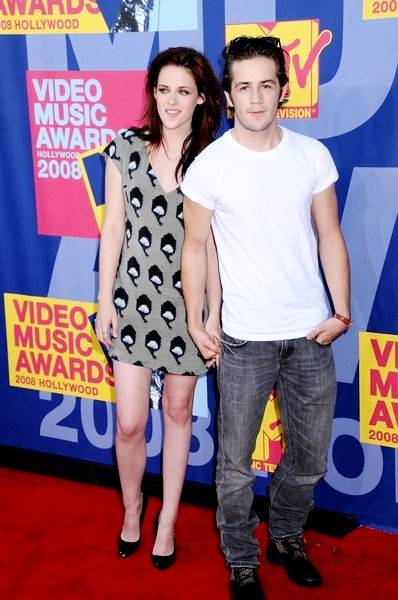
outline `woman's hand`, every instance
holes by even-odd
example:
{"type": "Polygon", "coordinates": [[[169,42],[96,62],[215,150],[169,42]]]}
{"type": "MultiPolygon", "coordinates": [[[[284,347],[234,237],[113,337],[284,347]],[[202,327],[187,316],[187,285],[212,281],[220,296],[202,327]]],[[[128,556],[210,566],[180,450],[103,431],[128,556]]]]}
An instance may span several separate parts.
{"type": "Polygon", "coordinates": [[[188,332],[194,343],[198,349],[200,353],[206,361],[207,368],[210,368],[214,364],[218,362],[217,358],[220,351],[220,345],[218,341],[214,342],[213,340],[202,325],[198,327],[189,327],[188,332]]]}
{"type": "Polygon", "coordinates": [[[112,339],[118,336],[117,327],[117,315],[115,307],[112,301],[108,302],[100,302],[99,305],[95,321],[95,329],[98,340],[109,348],[113,347],[112,339]]]}
{"type": "Polygon", "coordinates": [[[218,348],[218,352],[215,353],[214,357],[206,362],[206,366],[209,368],[215,364],[218,368],[219,363],[221,344],[221,326],[219,316],[215,317],[209,316],[205,324],[205,331],[213,343],[218,348]]]}

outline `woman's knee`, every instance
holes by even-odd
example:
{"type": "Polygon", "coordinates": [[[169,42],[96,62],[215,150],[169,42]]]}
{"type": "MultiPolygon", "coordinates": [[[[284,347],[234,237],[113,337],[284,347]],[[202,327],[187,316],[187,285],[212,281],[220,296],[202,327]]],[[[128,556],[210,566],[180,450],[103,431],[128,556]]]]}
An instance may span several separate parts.
{"type": "Polygon", "coordinates": [[[167,374],[165,380],[162,398],[162,404],[164,419],[178,425],[185,425],[191,422],[194,393],[197,377],[195,376],[183,376],[167,374]]]}
{"type": "Polygon", "coordinates": [[[192,417],[192,400],[189,398],[183,398],[179,399],[173,398],[172,400],[164,398],[163,401],[163,411],[165,420],[171,421],[175,424],[180,425],[184,425],[190,422],[192,417]]]}
{"type": "Polygon", "coordinates": [[[118,417],[117,424],[117,428],[116,433],[120,441],[128,441],[134,438],[145,437],[146,423],[142,421],[135,420],[119,419],[118,417]]]}

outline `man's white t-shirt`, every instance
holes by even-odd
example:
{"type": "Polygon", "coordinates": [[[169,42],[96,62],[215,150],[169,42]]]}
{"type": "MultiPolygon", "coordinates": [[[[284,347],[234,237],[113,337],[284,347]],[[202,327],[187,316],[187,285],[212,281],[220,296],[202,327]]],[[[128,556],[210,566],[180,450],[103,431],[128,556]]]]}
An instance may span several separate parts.
{"type": "Polygon", "coordinates": [[[181,187],[184,194],[194,202],[213,212],[212,225],[218,252],[223,293],[222,328],[229,336],[244,340],[268,340],[291,339],[306,336],[309,331],[326,318],[328,313],[324,288],[319,271],[317,243],[311,220],[311,207],[313,195],[325,190],[338,179],[338,173],[328,149],[319,141],[281,127],[283,135],[280,143],[274,149],[263,152],[254,151],[238,143],[228,131],[204,150],[189,167],[181,187]]]}

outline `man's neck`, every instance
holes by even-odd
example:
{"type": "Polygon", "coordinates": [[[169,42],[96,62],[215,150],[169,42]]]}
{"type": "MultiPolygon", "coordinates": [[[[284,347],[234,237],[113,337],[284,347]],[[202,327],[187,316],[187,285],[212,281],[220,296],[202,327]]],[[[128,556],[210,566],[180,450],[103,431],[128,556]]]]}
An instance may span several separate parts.
{"type": "Polygon", "coordinates": [[[263,152],[271,150],[277,146],[278,146],[282,139],[282,129],[275,123],[263,131],[257,132],[241,127],[239,123],[235,123],[231,133],[235,140],[240,144],[254,151],[263,152]]]}

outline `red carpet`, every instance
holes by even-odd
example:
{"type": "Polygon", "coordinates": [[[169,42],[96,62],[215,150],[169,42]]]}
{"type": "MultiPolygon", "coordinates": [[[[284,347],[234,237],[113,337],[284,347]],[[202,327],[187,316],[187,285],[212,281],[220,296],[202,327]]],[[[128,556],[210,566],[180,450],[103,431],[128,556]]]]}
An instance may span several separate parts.
{"type": "MultiPolygon", "coordinates": [[[[185,504],[181,505],[177,528],[177,563],[167,571],[159,572],[152,567],[150,557],[152,542],[153,520],[160,503],[158,499],[150,498],[144,521],[141,546],[136,555],[124,560],[116,555],[116,542],[122,519],[120,497],[116,490],[8,469],[0,468],[0,596],[1,600],[126,600],[135,599],[154,600],[229,600],[228,582],[229,576],[218,548],[218,537],[214,524],[214,514],[212,510],[185,504]]],[[[313,532],[306,532],[308,553],[324,576],[324,586],[316,589],[301,588],[288,580],[282,568],[269,565],[263,555],[259,572],[268,600],[396,600],[398,596],[398,536],[364,528],[359,528],[341,540],[313,532]]],[[[266,527],[262,524],[257,531],[263,548],[266,542],[266,527]]]]}

